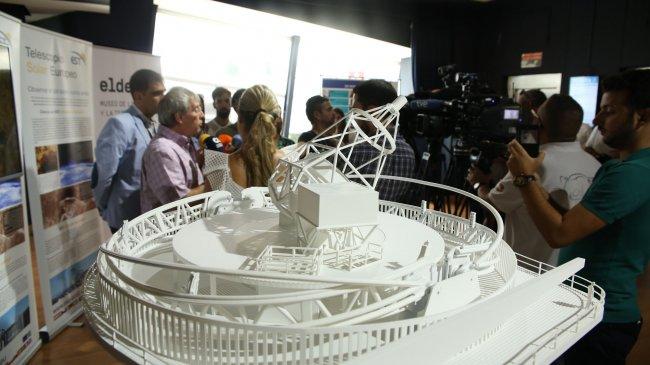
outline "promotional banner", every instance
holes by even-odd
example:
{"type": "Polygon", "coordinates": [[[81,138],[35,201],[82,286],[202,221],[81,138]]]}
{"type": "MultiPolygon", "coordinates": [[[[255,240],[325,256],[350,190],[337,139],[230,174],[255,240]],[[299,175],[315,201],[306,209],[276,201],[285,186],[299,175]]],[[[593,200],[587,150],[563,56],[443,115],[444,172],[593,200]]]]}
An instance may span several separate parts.
{"type": "Polygon", "coordinates": [[[30,26],[24,24],[21,34],[21,95],[25,167],[29,191],[30,207],[46,327],[41,330],[52,336],[80,313],[81,285],[84,274],[94,261],[102,236],[102,221],[95,206],[90,184],[93,160],[93,140],[94,136],[92,94],[92,44],[30,26]]]}
{"type": "Polygon", "coordinates": [[[160,57],[142,53],[98,46],[93,46],[93,83],[95,140],[108,118],[125,110],[132,104],[129,81],[132,74],[139,69],[149,69],[161,73],[160,57]]]}
{"type": "Polygon", "coordinates": [[[27,224],[27,215],[20,141],[20,114],[19,109],[20,71],[20,21],[0,13],[0,364],[25,364],[40,345],[31,258],[31,254],[27,224]]]}

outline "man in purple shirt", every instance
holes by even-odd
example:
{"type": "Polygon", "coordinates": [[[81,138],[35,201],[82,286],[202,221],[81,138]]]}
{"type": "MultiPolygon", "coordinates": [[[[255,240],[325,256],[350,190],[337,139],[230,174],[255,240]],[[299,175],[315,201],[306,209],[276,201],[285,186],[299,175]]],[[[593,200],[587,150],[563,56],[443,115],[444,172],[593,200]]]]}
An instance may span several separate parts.
{"type": "Polygon", "coordinates": [[[203,178],[201,170],[197,162],[197,153],[191,138],[197,135],[200,131],[202,117],[204,116],[198,95],[187,89],[180,87],[173,87],[161,100],[158,109],[158,113],[160,125],[158,132],[147,148],[143,156],[141,202],[142,213],[182,198],[199,194],[204,192],[203,178]]]}

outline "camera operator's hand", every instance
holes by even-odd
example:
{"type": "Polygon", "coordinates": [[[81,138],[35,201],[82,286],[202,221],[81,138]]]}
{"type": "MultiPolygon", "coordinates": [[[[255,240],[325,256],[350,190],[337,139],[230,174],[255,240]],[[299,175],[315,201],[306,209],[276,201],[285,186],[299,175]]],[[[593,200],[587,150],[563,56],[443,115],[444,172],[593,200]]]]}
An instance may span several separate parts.
{"type": "Polygon", "coordinates": [[[510,154],[507,164],[509,170],[513,176],[528,175],[534,175],[538,170],[542,163],[545,156],[545,152],[540,151],[538,158],[532,158],[522,146],[515,139],[508,144],[508,150],[510,154]]]}
{"type": "Polygon", "coordinates": [[[481,185],[488,185],[491,179],[491,175],[483,173],[480,169],[472,165],[468,170],[468,175],[467,173],[466,180],[473,186],[478,183],[481,185]]]}

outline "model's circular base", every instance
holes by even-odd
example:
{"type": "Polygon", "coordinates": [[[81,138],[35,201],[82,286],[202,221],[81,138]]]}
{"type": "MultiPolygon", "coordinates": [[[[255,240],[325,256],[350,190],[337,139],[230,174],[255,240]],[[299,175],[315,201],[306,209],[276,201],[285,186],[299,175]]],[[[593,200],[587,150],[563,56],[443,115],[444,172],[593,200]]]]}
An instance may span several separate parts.
{"type": "MultiPolygon", "coordinates": [[[[175,257],[182,262],[202,267],[226,270],[237,270],[249,267],[251,260],[257,259],[267,246],[288,247],[299,246],[295,231],[279,225],[279,212],[274,208],[258,208],[226,213],[201,219],[182,228],[173,236],[172,245],[175,257]]],[[[432,228],[404,217],[386,213],[379,213],[377,227],[367,236],[367,241],[382,247],[382,260],[351,270],[336,265],[325,254],[317,276],[324,278],[372,279],[379,280],[389,278],[395,271],[416,263],[425,244],[428,258],[436,264],[442,257],[445,244],[443,238],[432,228]]],[[[259,285],[268,285],[267,281],[260,280],[259,285]]]]}

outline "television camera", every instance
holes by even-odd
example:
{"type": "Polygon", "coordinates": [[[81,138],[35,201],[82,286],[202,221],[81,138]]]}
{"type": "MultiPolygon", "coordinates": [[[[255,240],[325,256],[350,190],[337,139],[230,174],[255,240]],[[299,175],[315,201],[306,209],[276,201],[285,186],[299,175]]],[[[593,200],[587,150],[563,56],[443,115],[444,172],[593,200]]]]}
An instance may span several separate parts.
{"type": "Polygon", "coordinates": [[[446,87],[433,92],[419,93],[409,96],[409,105],[413,114],[403,126],[403,134],[409,136],[420,136],[426,139],[429,147],[428,156],[438,156],[440,148],[447,151],[450,157],[448,166],[441,176],[442,183],[459,187],[465,186],[464,179],[470,164],[490,174],[493,161],[500,157],[507,157],[507,143],[516,138],[532,156],[536,156],[539,150],[538,135],[538,126],[534,121],[531,114],[522,112],[521,107],[511,99],[498,95],[474,73],[465,73],[455,72],[455,65],[438,67],[438,72],[446,87]]]}

